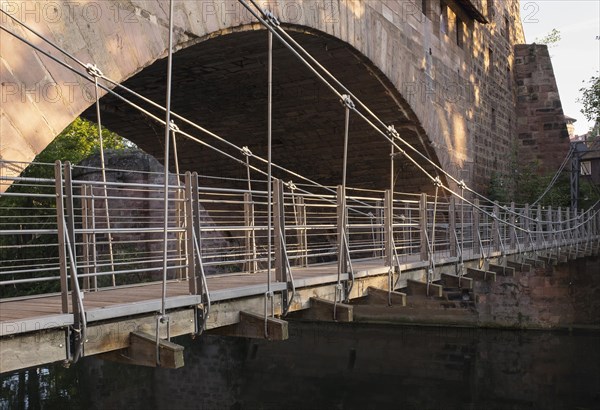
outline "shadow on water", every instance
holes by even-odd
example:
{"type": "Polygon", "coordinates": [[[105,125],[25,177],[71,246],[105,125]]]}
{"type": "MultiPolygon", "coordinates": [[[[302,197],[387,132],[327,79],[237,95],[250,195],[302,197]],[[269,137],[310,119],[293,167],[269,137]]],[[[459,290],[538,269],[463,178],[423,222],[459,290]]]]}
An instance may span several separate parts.
{"type": "Polygon", "coordinates": [[[68,370],[56,365],[6,375],[1,378],[0,408],[15,409],[31,408],[68,409],[362,409],[600,409],[600,335],[529,331],[368,325],[360,324],[332,324],[292,322],[290,326],[290,340],[282,342],[228,338],[206,335],[198,339],[181,338],[176,341],[185,346],[185,367],[178,370],[142,368],[87,358],[68,370]]]}

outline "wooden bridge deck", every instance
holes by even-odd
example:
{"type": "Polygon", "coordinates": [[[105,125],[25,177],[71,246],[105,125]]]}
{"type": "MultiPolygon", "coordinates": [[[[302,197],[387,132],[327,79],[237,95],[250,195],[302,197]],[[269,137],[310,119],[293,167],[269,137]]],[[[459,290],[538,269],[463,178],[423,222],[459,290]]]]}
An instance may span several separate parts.
{"type": "MultiPolygon", "coordinates": [[[[85,292],[83,300],[87,320],[91,322],[151,312],[160,310],[162,291],[162,282],[152,282],[114,288],[103,288],[93,292],[85,292]]],[[[55,294],[37,297],[12,299],[0,302],[0,336],[69,325],[73,323],[72,314],[61,314],[61,295],[55,294]]],[[[232,274],[207,276],[207,284],[212,302],[216,302],[252,296],[264,295],[267,290],[267,271],[260,271],[254,274],[232,274]]],[[[300,288],[337,282],[337,264],[323,264],[299,268],[292,268],[295,286],[300,288]]],[[[168,281],[167,286],[167,307],[171,309],[200,303],[200,297],[189,294],[188,281],[168,281]]],[[[378,275],[388,272],[381,259],[354,262],[357,277],[371,275],[378,275]]],[[[272,279],[272,291],[283,291],[287,284],[277,282],[272,279]]],[[[347,279],[347,275],[343,275],[342,280],[347,279]]]]}

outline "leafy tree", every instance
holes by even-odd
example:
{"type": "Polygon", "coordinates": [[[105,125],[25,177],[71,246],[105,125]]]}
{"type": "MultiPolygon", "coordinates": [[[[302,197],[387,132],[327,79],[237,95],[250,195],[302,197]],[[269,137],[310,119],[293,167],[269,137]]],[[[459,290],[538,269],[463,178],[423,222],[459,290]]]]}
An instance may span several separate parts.
{"type": "Polygon", "coordinates": [[[562,37],[560,31],[555,28],[554,27],[551,31],[542,37],[539,37],[534,40],[534,43],[539,44],[543,44],[548,46],[548,48],[556,47],[560,41],[562,37]]]}
{"type": "MultiPolygon", "coordinates": [[[[22,173],[21,177],[34,178],[39,182],[15,183],[7,191],[8,196],[0,194],[0,221],[4,231],[14,230],[18,231],[35,224],[36,229],[56,229],[55,202],[53,185],[42,180],[54,178],[54,169],[52,165],[56,160],[67,161],[77,164],[87,157],[99,151],[100,147],[96,124],[78,117],[74,122],[70,125],[46,147],[22,173]],[[31,196],[23,195],[13,196],[9,194],[36,194],[31,196]]],[[[0,235],[0,258],[5,266],[18,266],[16,261],[29,261],[33,264],[44,264],[57,256],[56,235],[17,234],[15,235],[0,235]]],[[[0,296],[5,297],[54,291],[58,289],[58,283],[55,281],[26,283],[10,287],[0,286],[0,296]]],[[[133,144],[111,131],[103,129],[104,149],[122,150],[134,146],[133,144]]],[[[21,274],[6,279],[24,279],[39,276],[31,273],[27,275],[21,274]]]]}
{"type": "MultiPolygon", "coordinates": [[[[581,111],[583,113],[587,120],[595,122],[595,130],[597,133],[600,122],[600,76],[593,76],[589,81],[587,87],[582,87],[579,91],[583,94],[577,101],[582,103],[583,107],[581,111]]],[[[592,136],[598,135],[592,129],[592,136]]]]}

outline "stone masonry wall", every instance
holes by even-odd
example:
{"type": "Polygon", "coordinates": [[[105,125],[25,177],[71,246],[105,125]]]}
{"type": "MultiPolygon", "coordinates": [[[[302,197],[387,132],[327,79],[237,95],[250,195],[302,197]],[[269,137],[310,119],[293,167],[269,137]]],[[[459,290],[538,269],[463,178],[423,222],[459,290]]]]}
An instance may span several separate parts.
{"type": "Polygon", "coordinates": [[[554,172],[560,165],[569,149],[569,137],[550,57],[547,45],[515,45],[515,77],[517,85],[517,100],[516,111],[517,115],[518,151],[518,159],[521,164],[527,164],[531,163],[539,165],[538,172],[543,173],[554,172]]]}
{"type": "Polygon", "coordinates": [[[518,273],[515,278],[498,275],[495,283],[475,282],[476,305],[479,316],[480,325],[517,327],[522,328],[561,328],[583,326],[599,327],[600,321],[600,259],[596,257],[580,259],[553,267],[535,269],[528,273],[518,273]]]}

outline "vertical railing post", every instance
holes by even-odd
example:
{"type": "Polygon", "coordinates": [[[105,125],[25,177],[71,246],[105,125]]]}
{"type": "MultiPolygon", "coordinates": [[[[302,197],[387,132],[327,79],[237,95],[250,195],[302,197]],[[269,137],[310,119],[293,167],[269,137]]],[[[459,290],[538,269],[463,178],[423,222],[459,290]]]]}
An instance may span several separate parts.
{"type": "Polygon", "coordinates": [[[529,204],[525,204],[525,206],[523,210],[523,229],[525,230],[524,241],[524,246],[526,250],[531,246],[532,246],[531,240],[530,227],[531,226],[530,221],[531,223],[530,216],[530,208],[529,204]]]}
{"type": "Polygon", "coordinates": [[[274,178],[273,180],[274,186],[273,198],[274,204],[274,239],[275,261],[275,277],[278,282],[288,283],[287,260],[286,248],[285,227],[285,215],[284,192],[284,185],[282,180],[274,178]]]}
{"type": "Polygon", "coordinates": [[[393,255],[394,251],[393,249],[394,245],[393,240],[393,212],[392,193],[390,189],[384,191],[384,227],[385,225],[384,233],[384,244],[385,266],[393,267],[393,255]]]}
{"type": "Polygon", "coordinates": [[[500,249],[500,233],[499,216],[500,218],[499,211],[499,207],[498,203],[494,203],[493,209],[493,213],[494,217],[492,223],[492,236],[493,250],[497,253],[500,249]]]}
{"type": "Polygon", "coordinates": [[[458,237],[456,233],[457,229],[456,216],[456,200],[454,196],[450,197],[448,212],[449,212],[448,219],[449,227],[448,231],[449,237],[449,248],[450,256],[454,257],[458,256],[458,246],[457,239],[458,237]]]}
{"type": "MultiPolygon", "coordinates": [[[[200,208],[199,185],[199,177],[197,172],[193,172],[191,176],[191,213],[190,217],[192,222],[193,229],[196,235],[196,240],[194,244],[198,246],[198,253],[195,255],[200,255],[201,258],[204,250],[203,248],[202,225],[200,208]]],[[[197,294],[205,295],[206,290],[200,276],[201,272],[199,272],[197,268],[202,261],[196,260],[196,265],[195,272],[196,276],[193,284],[193,288],[197,294]]]]}
{"type": "Polygon", "coordinates": [[[69,256],[72,259],[69,264],[71,268],[69,271],[70,275],[71,297],[72,309],[76,328],[80,328],[80,307],[78,301],[81,296],[77,290],[79,287],[77,283],[78,280],[76,263],[77,259],[76,248],[75,223],[74,206],[74,192],[73,188],[71,163],[67,161],[64,166],[65,184],[66,220],[67,234],[71,246],[69,256]]]}
{"type": "Polygon", "coordinates": [[[579,251],[579,217],[577,212],[577,208],[573,208],[573,223],[571,231],[573,232],[573,239],[575,242],[577,250],[578,253],[579,251]]]}
{"type": "Polygon", "coordinates": [[[562,208],[558,206],[556,218],[557,234],[557,245],[559,250],[564,246],[563,239],[564,239],[563,226],[562,208]]]}
{"type": "Polygon", "coordinates": [[[516,243],[517,242],[516,238],[517,232],[515,228],[516,224],[515,207],[515,203],[511,201],[510,207],[510,211],[509,222],[511,226],[509,228],[509,248],[512,252],[513,251],[517,248],[516,243]]]}
{"type": "Polygon", "coordinates": [[[419,207],[420,225],[420,260],[424,261],[428,260],[428,231],[427,233],[428,225],[427,195],[423,192],[420,197],[419,207]]]}
{"type": "Polygon", "coordinates": [[[307,226],[307,215],[305,202],[303,196],[298,196],[295,202],[295,206],[296,224],[297,224],[296,231],[298,246],[298,258],[296,264],[305,268],[308,264],[308,249],[307,226]]]}
{"type": "Polygon", "coordinates": [[[244,233],[245,241],[245,256],[251,260],[246,261],[244,270],[254,274],[257,270],[257,255],[255,233],[255,219],[253,197],[251,192],[246,192],[244,195],[244,212],[245,234],[244,233]]]}
{"type": "Polygon", "coordinates": [[[189,290],[189,294],[198,295],[196,268],[196,263],[194,239],[194,214],[193,210],[194,194],[192,187],[192,175],[189,171],[185,173],[185,214],[186,220],[185,224],[186,228],[187,253],[186,257],[187,267],[187,274],[189,290]]]}
{"type": "Polygon", "coordinates": [[[472,225],[473,247],[473,256],[480,255],[482,254],[482,250],[480,240],[480,218],[479,203],[479,199],[475,199],[472,208],[472,225]]]}
{"type": "Polygon", "coordinates": [[[348,265],[347,254],[345,249],[346,243],[346,229],[347,221],[346,212],[347,214],[346,205],[346,200],[342,186],[338,184],[337,189],[337,232],[338,268],[338,272],[348,272],[348,265]]]}
{"type": "Polygon", "coordinates": [[[543,240],[543,230],[542,213],[542,209],[540,204],[537,205],[536,214],[536,246],[538,250],[542,248],[543,240]]]}
{"type": "Polygon", "coordinates": [[[85,276],[83,280],[83,290],[90,290],[90,240],[89,236],[90,218],[89,195],[89,190],[90,186],[83,184],[81,188],[82,223],[82,253],[84,261],[84,267],[83,271],[85,276]]]}
{"type": "Polygon", "coordinates": [[[381,257],[386,258],[386,239],[385,235],[386,227],[387,205],[384,192],[384,201],[378,200],[375,205],[376,210],[375,213],[375,226],[376,226],[374,238],[375,242],[374,247],[376,250],[373,257],[381,257]]]}
{"type": "Polygon", "coordinates": [[[62,313],[69,313],[68,298],[69,287],[68,284],[67,261],[67,256],[65,236],[65,221],[64,198],[63,184],[62,165],[60,161],[56,161],[55,166],[55,183],[56,205],[57,224],[59,251],[60,282],[61,292],[61,297],[62,313]]]}
{"type": "Polygon", "coordinates": [[[553,219],[553,211],[551,206],[547,206],[546,219],[546,231],[548,234],[549,239],[548,240],[549,243],[548,246],[553,247],[553,244],[555,240],[554,228],[553,219]]]}

